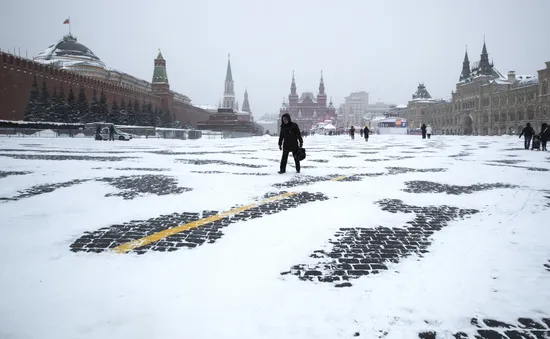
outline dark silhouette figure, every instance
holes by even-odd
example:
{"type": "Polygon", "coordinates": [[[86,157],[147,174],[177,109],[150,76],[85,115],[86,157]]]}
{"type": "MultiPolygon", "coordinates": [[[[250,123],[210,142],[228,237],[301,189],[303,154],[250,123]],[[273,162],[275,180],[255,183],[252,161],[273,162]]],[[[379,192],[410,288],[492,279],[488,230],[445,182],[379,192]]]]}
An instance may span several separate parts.
{"type": "Polygon", "coordinates": [[[364,131],[363,129],[360,129],[360,136],[363,137],[364,131]]]}
{"type": "Polygon", "coordinates": [[[111,125],[109,128],[109,141],[114,141],[115,139],[114,134],[115,136],[115,130],[114,125],[111,125]]]}
{"type": "Polygon", "coordinates": [[[303,147],[303,141],[299,127],[296,123],[292,122],[290,115],[287,113],[282,115],[282,121],[280,134],[278,143],[279,149],[283,151],[281,160],[280,165],[280,171],[277,173],[281,174],[286,172],[286,167],[289,153],[291,152],[295,162],[296,172],[300,174],[300,162],[298,156],[298,149],[303,147]]]}
{"type": "Polygon", "coordinates": [[[95,136],[95,140],[102,140],[101,133],[101,127],[99,126],[97,126],[95,136]]]}
{"type": "Polygon", "coordinates": [[[542,146],[542,150],[545,151],[547,150],[547,143],[550,138],[550,129],[547,123],[543,123],[541,129],[540,137],[542,146]]]}
{"type": "Polygon", "coordinates": [[[426,139],[427,130],[426,132],[426,130],[427,128],[425,124],[422,124],[421,129],[422,135],[422,139],[426,139]]]}
{"type": "Polygon", "coordinates": [[[363,132],[365,140],[366,141],[368,142],[369,134],[370,131],[369,130],[368,126],[365,126],[363,130],[363,132]]]}
{"type": "Polygon", "coordinates": [[[350,135],[352,140],[354,140],[355,129],[354,126],[351,126],[350,131],[350,135]]]}
{"type": "Polygon", "coordinates": [[[530,144],[532,139],[535,134],[535,132],[533,128],[531,127],[530,123],[527,123],[520,134],[519,137],[520,139],[523,135],[524,137],[524,146],[526,150],[529,150],[530,144]]]}

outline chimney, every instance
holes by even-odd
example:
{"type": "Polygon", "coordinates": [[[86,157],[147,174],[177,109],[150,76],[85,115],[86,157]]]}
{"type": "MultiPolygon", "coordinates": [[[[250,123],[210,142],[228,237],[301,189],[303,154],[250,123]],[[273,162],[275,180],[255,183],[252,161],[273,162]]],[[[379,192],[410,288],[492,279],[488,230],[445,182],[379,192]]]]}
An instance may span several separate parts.
{"type": "Polygon", "coordinates": [[[516,78],[515,71],[509,71],[508,74],[508,82],[512,84],[514,84],[516,80],[516,78]]]}

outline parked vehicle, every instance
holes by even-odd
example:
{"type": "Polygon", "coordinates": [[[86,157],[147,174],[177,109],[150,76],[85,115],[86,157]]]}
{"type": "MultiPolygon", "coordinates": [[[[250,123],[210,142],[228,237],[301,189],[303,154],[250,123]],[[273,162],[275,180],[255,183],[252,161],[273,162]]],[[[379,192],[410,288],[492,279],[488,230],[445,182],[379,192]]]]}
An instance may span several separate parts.
{"type": "Polygon", "coordinates": [[[126,133],[119,130],[114,124],[110,123],[90,123],[86,125],[86,129],[92,129],[94,132],[94,136],[95,140],[109,140],[110,134],[110,130],[111,126],[114,127],[114,140],[128,141],[132,139],[132,135],[130,133],[126,133]],[[97,132],[99,128],[99,133],[97,132]]]}

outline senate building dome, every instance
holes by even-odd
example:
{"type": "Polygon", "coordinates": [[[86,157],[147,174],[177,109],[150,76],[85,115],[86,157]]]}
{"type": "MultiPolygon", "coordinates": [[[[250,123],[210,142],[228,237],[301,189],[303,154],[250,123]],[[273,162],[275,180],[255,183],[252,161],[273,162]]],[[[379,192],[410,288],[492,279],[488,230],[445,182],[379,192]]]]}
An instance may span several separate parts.
{"type": "Polygon", "coordinates": [[[105,64],[87,47],[77,41],[77,38],[68,33],[56,43],[50,46],[35,57],[34,61],[72,71],[88,76],[101,79],[106,79],[109,74],[105,64]]]}

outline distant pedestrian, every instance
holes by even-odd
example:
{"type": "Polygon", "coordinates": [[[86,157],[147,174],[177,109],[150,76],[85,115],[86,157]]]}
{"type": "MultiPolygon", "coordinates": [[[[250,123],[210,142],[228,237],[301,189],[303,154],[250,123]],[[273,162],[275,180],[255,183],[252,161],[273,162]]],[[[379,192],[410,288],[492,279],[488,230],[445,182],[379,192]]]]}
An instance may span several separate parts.
{"type": "Polygon", "coordinates": [[[109,128],[109,141],[113,141],[115,140],[114,136],[115,134],[115,130],[114,125],[111,125],[109,128]]]}
{"type": "Polygon", "coordinates": [[[545,151],[547,150],[547,143],[550,138],[550,129],[547,123],[543,123],[541,128],[540,137],[542,146],[542,150],[545,151]]]}
{"type": "Polygon", "coordinates": [[[350,128],[349,132],[352,140],[354,140],[355,129],[353,125],[350,128]]]}
{"type": "Polygon", "coordinates": [[[369,131],[370,133],[368,126],[366,125],[363,130],[363,132],[365,140],[366,141],[368,142],[369,136],[369,131]]]}
{"type": "Polygon", "coordinates": [[[282,174],[286,172],[286,167],[289,153],[291,152],[294,159],[297,174],[300,173],[300,161],[298,157],[298,151],[303,145],[303,141],[299,127],[296,123],[292,122],[289,113],[282,114],[282,121],[278,144],[279,145],[279,149],[283,151],[281,160],[280,165],[280,169],[279,174],[282,174]]]}
{"type": "Polygon", "coordinates": [[[426,127],[426,134],[428,139],[430,139],[432,134],[432,128],[430,124],[429,123],[426,127]]]}
{"type": "Polygon", "coordinates": [[[364,131],[363,129],[360,129],[360,133],[361,139],[363,137],[364,131]]]}
{"type": "Polygon", "coordinates": [[[523,135],[524,137],[524,146],[526,150],[529,150],[530,145],[532,138],[535,134],[535,132],[533,128],[531,127],[530,123],[527,123],[520,134],[519,137],[520,139],[523,135]]]}
{"type": "Polygon", "coordinates": [[[425,124],[422,124],[421,129],[422,135],[422,139],[426,139],[426,133],[427,135],[426,130],[427,128],[425,124]]]}

